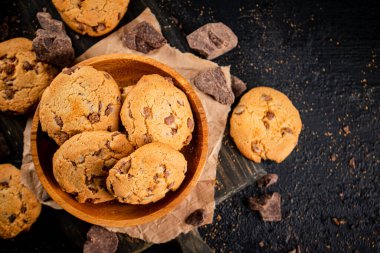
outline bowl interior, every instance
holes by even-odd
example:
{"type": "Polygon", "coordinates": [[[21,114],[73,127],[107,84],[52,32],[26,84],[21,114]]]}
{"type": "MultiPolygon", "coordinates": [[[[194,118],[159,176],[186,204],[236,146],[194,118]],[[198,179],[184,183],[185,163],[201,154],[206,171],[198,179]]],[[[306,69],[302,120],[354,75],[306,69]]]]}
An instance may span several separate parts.
{"type": "MultiPolygon", "coordinates": [[[[168,193],[166,197],[157,202],[146,205],[133,205],[121,204],[116,201],[98,204],[87,203],[83,204],[79,203],[70,195],[61,190],[52,173],[52,158],[55,152],[58,148],[54,141],[50,139],[46,133],[42,131],[39,122],[38,113],[35,114],[32,129],[32,153],[37,173],[43,185],[51,197],[64,209],[75,216],[90,223],[106,226],[112,226],[116,227],[142,224],[158,218],[168,213],[188,195],[199,178],[205,163],[207,151],[207,126],[205,115],[201,103],[193,90],[187,81],[170,68],[149,58],[132,55],[113,55],[92,58],[77,65],[90,65],[99,70],[105,71],[112,75],[119,85],[123,87],[135,84],[143,75],[150,74],[157,74],[172,77],[175,85],[180,89],[185,92],[191,105],[194,117],[195,125],[192,142],[181,151],[184,155],[188,163],[188,169],[184,180],[180,187],[177,191],[168,193]]],[[[120,128],[124,128],[121,124],[120,128]]]]}

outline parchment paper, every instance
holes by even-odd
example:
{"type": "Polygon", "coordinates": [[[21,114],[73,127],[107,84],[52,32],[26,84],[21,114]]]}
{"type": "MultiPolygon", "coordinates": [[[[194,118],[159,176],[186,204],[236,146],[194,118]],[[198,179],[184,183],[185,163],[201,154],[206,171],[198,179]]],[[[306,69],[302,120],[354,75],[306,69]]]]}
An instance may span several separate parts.
{"type": "MultiPolygon", "coordinates": [[[[203,224],[208,224],[212,222],[215,204],[214,199],[214,188],[218,155],[221,145],[230,106],[221,104],[196,89],[192,82],[194,77],[201,71],[218,66],[216,63],[202,59],[190,53],[183,53],[167,44],[160,49],[144,54],[124,47],[120,39],[121,28],[96,44],[87,50],[84,54],[77,58],[77,62],[96,56],[114,53],[130,53],[144,55],[155,59],[173,68],[189,81],[193,86],[202,103],[206,113],[209,131],[208,156],[204,170],[197,185],[185,200],[169,214],[161,218],[149,223],[137,226],[121,228],[106,228],[112,231],[126,233],[131,236],[153,243],[161,243],[166,242],[176,237],[181,233],[186,233],[195,228],[187,224],[183,221],[196,209],[203,208],[206,213],[206,218],[203,224]]],[[[30,122],[29,120],[24,135],[24,156],[22,168],[23,180],[35,193],[41,202],[54,208],[60,208],[57,204],[50,199],[42,187],[36,175],[30,152],[30,122]]],[[[125,26],[133,27],[135,24],[145,21],[151,24],[159,31],[161,31],[160,26],[156,18],[148,8],[136,18],[125,26]]],[[[231,85],[229,67],[221,67],[226,77],[228,85],[231,85]]]]}

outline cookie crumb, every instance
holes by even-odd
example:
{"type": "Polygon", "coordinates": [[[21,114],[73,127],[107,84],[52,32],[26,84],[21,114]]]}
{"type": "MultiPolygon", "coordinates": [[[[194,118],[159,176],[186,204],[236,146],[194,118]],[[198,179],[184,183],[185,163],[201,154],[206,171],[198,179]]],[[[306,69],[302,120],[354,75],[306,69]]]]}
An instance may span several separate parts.
{"type": "Polygon", "coordinates": [[[349,160],[349,164],[350,168],[355,169],[356,167],[356,162],[354,157],[353,157],[349,160]]]}

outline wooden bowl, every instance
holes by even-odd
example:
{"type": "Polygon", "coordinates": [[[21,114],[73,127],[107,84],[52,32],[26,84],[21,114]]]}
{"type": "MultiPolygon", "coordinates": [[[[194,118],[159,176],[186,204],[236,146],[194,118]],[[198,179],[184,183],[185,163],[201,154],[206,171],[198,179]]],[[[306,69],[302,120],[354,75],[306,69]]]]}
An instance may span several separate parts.
{"type": "Polygon", "coordinates": [[[65,210],[78,218],[90,223],[104,226],[117,227],[133,226],[146,223],[161,217],[169,213],[186,198],[196,184],[202,172],[206,160],[207,152],[208,134],[207,123],[205,113],[201,103],[188,81],[171,68],[161,63],[149,58],[135,55],[121,54],[111,54],[92,58],[79,63],[78,66],[90,65],[99,70],[105,71],[112,75],[113,77],[121,87],[135,84],[143,75],[150,74],[157,74],[172,77],[175,85],[186,94],[191,106],[194,115],[195,127],[191,143],[181,151],[185,156],[188,163],[188,169],[184,180],[180,187],[177,191],[168,193],[164,198],[157,202],[145,205],[134,205],[122,204],[115,201],[98,204],[84,203],[79,203],[69,194],[61,190],[53,175],[52,168],[52,159],[53,155],[58,148],[54,141],[50,139],[46,133],[41,130],[39,119],[38,107],[34,116],[31,133],[31,147],[33,159],[38,177],[49,195],[55,201],[65,210]]]}

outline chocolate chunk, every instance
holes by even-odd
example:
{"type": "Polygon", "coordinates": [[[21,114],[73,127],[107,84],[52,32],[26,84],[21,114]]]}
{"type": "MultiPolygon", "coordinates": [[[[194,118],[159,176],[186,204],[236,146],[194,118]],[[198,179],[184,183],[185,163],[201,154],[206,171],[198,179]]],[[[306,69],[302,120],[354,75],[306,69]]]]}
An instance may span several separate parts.
{"type": "Polygon", "coordinates": [[[262,94],[261,98],[265,101],[271,101],[272,99],[272,97],[266,94],[262,94]]]}
{"type": "Polygon", "coordinates": [[[108,73],[104,73],[105,78],[107,79],[111,79],[111,77],[108,73]]]}
{"type": "Polygon", "coordinates": [[[169,171],[167,168],[164,168],[164,172],[162,173],[164,173],[164,177],[167,178],[169,177],[171,173],[169,171]]]}
{"type": "Polygon", "coordinates": [[[242,80],[237,77],[233,75],[231,75],[231,87],[233,92],[235,96],[235,97],[239,97],[247,88],[247,86],[242,80]]]}
{"type": "Polygon", "coordinates": [[[105,111],[105,115],[108,116],[112,113],[113,109],[113,108],[112,104],[108,104],[110,105],[107,105],[107,107],[105,111]]]}
{"type": "Polygon", "coordinates": [[[8,75],[12,75],[14,73],[15,69],[15,65],[13,64],[6,64],[4,68],[5,73],[8,75]]]}
{"type": "Polygon", "coordinates": [[[15,221],[16,217],[16,216],[17,215],[13,214],[9,216],[8,219],[10,223],[13,223],[15,221]]]}
{"type": "Polygon", "coordinates": [[[174,186],[174,182],[170,183],[167,187],[169,189],[170,189],[174,186]]]}
{"type": "Polygon", "coordinates": [[[282,135],[285,135],[285,133],[289,134],[293,134],[292,128],[291,130],[289,127],[284,127],[280,130],[282,131],[282,135]]]}
{"type": "Polygon", "coordinates": [[[79,68],[78,66],[74,66],[70,68],[64,68],[62,71],[62,73],[69,75],[70,75],[75,72],[75,71],[79,69],[79,68]]]}
{"type": "Polygon", "coordinates": [[[256,143],[252,143],[251,146],[252,151],[258,154],[260,154],[261,150],[260,149],[256,143]]]}
{"type": "Polygon", "coordinates": [[[188,118],[187,121],[187,125],[189,129],[193,129],[194,127],[194,123],[192,119],[190,118],[188,118]]]}
{"type": "Polygon", "coordinates": [[[56,20],[51,17],[50,13],[46,12],[38,12],[36,15],[39,23],[42,28],[48,31],[56,33],[61,33],[65,34],[65,29],[62,21],[56,20]]]}
{"type": "Polygon", "coordinates": [[[175,118],[173,114],[170,114],[170,115],[164,118],[164,121],[166,125],[170,125],[174,123],[175,119],[175,118]]]}
{"type": "Polygon", "coordinates": [[[165,44],[167,43],[166,39],[151,25],[144,21],[131,28],[125,27],[122,32],[121,38],[123,45],[129,48],[143,53],[147,53],[155,49],[161,48],[165,44]]]}
{"type": "Polygon", "coordinates": [[[269,111],[267,111],[266,114],[266,118],[269,118],[267,119],[272,120],[275,116],[275,114],[273,112],[269,111]]]}
{"type": "Polygon", "coordinates": [[[260,188],[266,188],[270,186],[271,185],[275,184],[278,180],[278,175],[276,174],[266,174],[257,181],[257,186],[260,188]]]}
{"type": "Polygon", "coordinates": [[[15,91],[14,93],[14,90],[11,88],[7,88],[4,90],[5,96],[4,98],[8,100],[9,100],[13,99],[15,91]]]}
{"type": "Polygon", "coordinates": [[[34,66],[27,61],[26,60],[23,64],[23,68],[26,72],[27,71],[33,70],[34,66]]]}
{"type": "Polygon", "coordinates": [[[94,124],[100,121],[100,117],[98,113],[92,113],[88,116],[88,120],[89,120],[91,124],[94,124]]]}
{"type": "Polygon", "coordinates": [[[149,119],[147,118],[151,119],[153,115],[152,109],[149,107],[144,107],[143,110],[143,116],[145,119],[149,119]]]}
{"type": "Polygon", "coordinates": [[[260,214],[264,222],[265,221],[281,221],[282,218],[281,213],[281,195],[276,192],[271,195],[266,194],[266,195],[259,197],[253,197],[249,198],[249,205],[251,209],[255,211],[259,211],[260,214]]]}
{"type": "Polygon", "coordinates": [[[59,143],[62,144],[67,140],[69,139],[69,135],[65,132],[61,131],[62,132],[58,132],[57,135],[56,133],[59,143]]]}
{"type": "Polygon", "coordinates": [[[174,135],[177,133],[178,129],[176,126],[175,128],[171,128],[171,134],[174,135]]]}
{"type": "Polygon", "coordinates": [[[83,252],[84,253],[112,253],[116,252],[118,245],[118,238],[116,233],[109,231],[106,229],[102,227],[94,225],[90,229],[87,233],[87,240],[84,245],[83,252]]]}
{"type": "Polygon", "coordinates": [[[96,31],[103,31],[107,28],[106,27],[104,23],[99,23],[97,26],[93,27],[93,30],[96,31]]]}
{"type": "Polygon", "coordinates": [[[204,221],[206,217],[204,209],[197,209],[186,218],[185,223],[193,226],[197,226],[201,225],[204,221]]]}
{"type": "Polygon", "coordinates": [[[4,182],[0,182],[0,190],[7,189],[9,188],[9,183],[5,181],[4,182]]]}
{"type": "Polygon", "coordinates": [[[144,143],[147,144],[152,142],[153,140],[153,139],[152,135],[148,134],[144,134],[143,136],[144,140],[144,143]]]}
{"type": "Polygon", "coordinates": [[[177,103],[182,106],[184,105],[184,102],[181,100],[177,100],[177,103]]]}
{"type": "Polygon", "coordinates": [[[68,66],[72,64],[75,56],[74,51],[70,37],[67,36],[62,22],[57,20],[52,19],[49,13],[44,12],[40,12],[36,14],[40,24],[43,29],[37,29],[36,36],[33,40],[33,48],[39,60],[43,61],[62,67],[68,66]]]}
{"type": "Polygon", "coordinates": [[[194,79],[194,85],[203,92],[214,97],[215,100],[223,104],[232,104],[235,98],[233,93],[231,89],[227,84],[225,76],[221,68],[217,67],[218,68],[209,69],[204,71],[197,75],[194,79]]]}
{"type": "Polygon", "coordinates": [[[25,213],[27,209],[25,205],[22,205],[22,206],[20,210],[21,213],[25,213]]]}
{"type": "Polygon", "coordinates": [[[61,127],[62,129],[63,125],[63,122],[61,118],[62,117],[56,116],[55,115],[54,119],[57,125],[61,127]]]}
{"type": "Polygon", "coordinates": [[[219,22],[220,23],[210,23],[203,26],[199,28],[187,36],[187,40],[191,48],[197,51],[208,59],[213,59],[218,57],[231,50],[236,47],[238,43],[238,39],[231,29],[224,24],[219,22]]]}
{"type": "Polygon", "coordinates": [[[263,123],[266,129],[269,129],[270,127],[269,123],[265,121],[263,123]]]}

